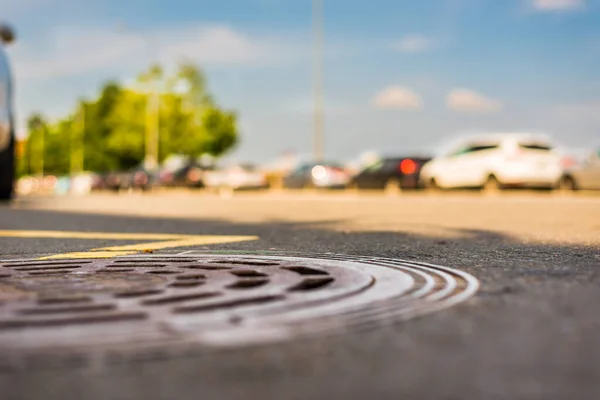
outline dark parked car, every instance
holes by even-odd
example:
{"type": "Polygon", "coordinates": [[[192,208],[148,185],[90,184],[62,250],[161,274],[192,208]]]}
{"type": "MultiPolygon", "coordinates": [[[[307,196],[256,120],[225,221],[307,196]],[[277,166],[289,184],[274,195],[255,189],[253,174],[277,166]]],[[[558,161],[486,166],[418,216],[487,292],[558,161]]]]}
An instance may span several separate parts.
{"type": "Polygon", "coordinates": [[[7,57],[2,47],[7,44],[11,43],[14,39],[14,35],[11,29],[5,26],[0,26],[0,200],[8,200],[12,197],[13,193],[15,174],[15,141],[13,105],[13,84],[12,77],[7,57]]]}
{"type": "Polygon", "coordinates": [[[130,170],[124,174],[124,178],[121,185],[121,189],[135,189],[148,190],[152,189],[155,185],[157,181],[157,174],[150,171],[142,166],[138,166],[130,170]]]}
{"type": "Polygon", "coordinates": [[[114,191],[119,191],[124,183],[125,179],[125,174],[121,172],[112,171],[114,172],[109,172],[103,175],[102,180],[102,184],[101,188],[114,191]]]}
{"type": "Polygon", "coordinates": [[[334,189],[345,188],[351,180],[349,174],[343,166],[337,163],[331,162],[324,162],[322,163],[307,163],[301,165],[284,178],[284,187],[292,189],[311,188],[323,188],[334,189]]]}
{"type": "Polygon", "coordinates": [[[420,187],[419,181],[420,171],[423,165],[432,158],[427,157],[391,157],[384,158],[373,164],[365,168],[353,178],[351,186],[360,189],[384,189],[388,190],[407,189],[416,189],[420,187]]]}
{"type": "Polygon", "coordinates": [[[98,186],[98,188],[116,191],[133,189],[150,190],[157,182],[156,174],[147,170],[142,166],[140,166],[124,172],[113,171],[105,174],[101,177],[102,182],[98,186]]]}
{"type": "Polygon", "coordinates": [[[163,168],[159,174],[159,180],[161,185],[168,187],[181,187],[200,188],[204,187],[203,176],[205,171],[214,169],[212,167],[206,166],[194,161],[189,161],[174,169],[163,168]]]}

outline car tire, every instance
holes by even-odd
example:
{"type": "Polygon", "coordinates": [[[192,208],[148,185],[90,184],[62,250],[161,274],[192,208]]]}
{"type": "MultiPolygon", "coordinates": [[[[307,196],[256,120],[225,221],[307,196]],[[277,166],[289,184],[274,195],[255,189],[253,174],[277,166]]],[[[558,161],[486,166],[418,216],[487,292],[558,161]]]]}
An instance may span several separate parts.
{"type": "Polygon", "coordinates": [[[556,190],[563,192],[572,192],[578,190],[578,188],[577,184],[575,180],[572,176],[566,176],[562,177],[556,186],[556,190]]]}
{"type": "Polygon", "coordinates": [[[231,198],[234,194],[235,189],[229,185],[222,185],[218,187],[218,193],[219,197],[224,198],[231,198]]]}
{"type": "Polygon", "coordinates": [[[386,181],[384,188],[384,190],[386,193],[391,195],[400,193],[401,192],[401,188],[400,181],[396,178],[391,178],[386,181]]]}
{"type": "Polygon", "coordinates": [[[360,189],[358,183],[356,181],[352,181],[347,185],[347,189],[351,191],[358,191],[360,189]]]}
{"type": "Polygon", "coordinates": [[[8,201],[12,199],[14,193],[15,171],[15,163],[14,142],[12,142],[8,149],[6,149],[4,153],[0,158],[0,201],[8,201]]]}
{"type": "Polygon", "coordinates": [[[439,190],[440,188],[438,184],[437,183],[436,179],[432,177],[425,181],[423,186],[427,191],[431,191],[434,192],[439,190]]]}
{"type": "Polygon", "coordinates": [[[495,193],[501,190],[502,189],[502,185],[494,175],[490,175],[487,179],[483,185],[483,191],[487,193],[495,193]]]}
{"type": "Polygon", "coordinates": [[[309,179],[303,184],[302,189],[307,190],[312,190],[317,189],[317,187],[312,180],[313,179],[309,179]]]}

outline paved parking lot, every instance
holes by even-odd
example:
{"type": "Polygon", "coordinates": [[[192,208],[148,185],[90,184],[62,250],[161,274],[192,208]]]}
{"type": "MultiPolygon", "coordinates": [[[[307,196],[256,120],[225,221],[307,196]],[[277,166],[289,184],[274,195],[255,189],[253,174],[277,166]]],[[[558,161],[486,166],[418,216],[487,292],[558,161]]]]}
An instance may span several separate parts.
{"type": "Polygon", "coordinates": [[[419,261],[460,269],[478,278],[482,286],[474,298],[453,308],[409,321],[384,321],[366,330],[349,330],[343,334],[253,347],[181,359],[148,361],[143,367],[128,365],[86,373],[32,373],[0,377],[0,384],[17,398],[19,394],[56,398],[69,392],[92,398],[127,398],[126,394],[157,398],[235,398],[395,398],[403,397],[458,399],[593,399],[599,396],[600,318],[594,304],[600,303],[600,196],[521,192],[488,196],[475,193],[385,195],[369,193],[238,193],[225,198],[209,194],[173,192],[147,194],[100,194],[84,197],[24,198],[0,209],[0,259],[15,259],[45,256],[139,243],[140,239],[117,240],[113,237],[40,237],[22,232],[45,231],[216,236],[227,235],[257,237],[253,240],[158,249],[153,254],[205,251],[335,253],[419,261]]]}

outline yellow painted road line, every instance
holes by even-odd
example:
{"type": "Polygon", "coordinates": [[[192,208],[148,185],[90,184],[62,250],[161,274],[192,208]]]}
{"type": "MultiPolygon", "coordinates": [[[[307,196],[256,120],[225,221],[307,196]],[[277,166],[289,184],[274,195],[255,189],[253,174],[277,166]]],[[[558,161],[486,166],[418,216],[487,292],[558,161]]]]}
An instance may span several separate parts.
{"type": "Polygon", "coordinates": [[[152,242],[148,243],[109,247],[97,249],[99,251],[151,251],[177,247],[188,247],[200,245],[218,244],[236,242],[249,241],[259,239],[255,236],[188,236],[186,239],[157,242],[152,242]]]}
{"type": "Polygon", "coordinates": [[[108,258],[126,255],[132,255],[143,251],[150,252],[170,248],[197,246],[259,240],[258,236],[193,235],[175,234],[122,233],[88,232],[50,231],[28,231],[20,230],[16,231],[0,230],[0,237],[25,238],[45,238],[101,240],[153,240],[155,241],[128,245],[99,248],[83,252],[76,252],[46,256],[38,259],[61,259],[70,258],[74,259],[83,258],[108,258]]]}
{"type": "Polygon", "coordinates": [[[37,230],[27,231],[29,230],[0,230],[0,237],[34,238],[50,238],[83,239],[108,240],[163,240],[188,238],[196,235],[172,234],[158,234],[136,233],[116,233],[94,232],[53,231],[37,230]]]}
{"type": "Polygon", "coordinates": [[[67,253],[41,257],[37,258],[37,260],[65,259],[77,259],[100,258],[110,258],[120,256],[133,255],[138,253],[135,251],[124,251],[120,252],[116,251],[88,251],[86,252],[77,252],[67,253]]]}

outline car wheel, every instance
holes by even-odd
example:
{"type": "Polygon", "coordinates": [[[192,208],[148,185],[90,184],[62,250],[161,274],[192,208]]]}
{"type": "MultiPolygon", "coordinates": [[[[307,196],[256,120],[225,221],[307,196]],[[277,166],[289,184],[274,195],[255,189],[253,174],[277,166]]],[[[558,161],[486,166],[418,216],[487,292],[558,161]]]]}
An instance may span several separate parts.
{"type": "Polygon", "coordinates": [[[395,178],[391,178],[386,181],[384,189],[386,193],[391,194],[397,194],[401,192],[401,188],[399,180],[395,178]]]}
{"type": "Polygon", "coordinates": [[[556,187],[556,189],[562,192],[569,192],[576,191],[578,188],[576,182],[573,177],[569,176],[565,176],[561,178],[556,187]]]}
{"type": "Polygon", "coordinates": [[[218,193],[220,197],[225,198],[230,198],[233,196],[234,192],[234,188],[229,185],[222,185],[218,187],[218,193]]]}
{"type": "Polygon", "coordinates": [[[302,188],[305,189],[318,189],[312,180],[313,179],[308,179],[304,184],[302,188]]]}
{"type": "Polygon", "coordinates": [[[432,177],[424,182],[424,188],[429,191],[438,191],[440,188],[438,184],[437,183],[436,179],[432,177]]]}
{"type": "Polygon", "coordinates": [[[15,169],[15,164],[14,145],[11,145],[6,151],[4,161],[0,160],[0,201],[6,201],[10,200],[13,196],[14,191],[15,169]]]}
{"type": "Polygon", "coordinates": [[[483,186],[483,188],[484,192],[489,193],[495,193],[501,190],[502,186],[498,180],[494,175],[490,175],[487,179],[483,186]]]}

